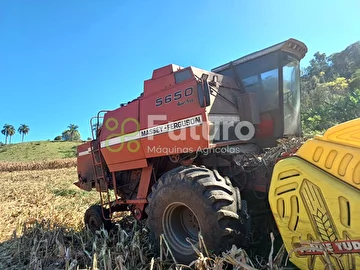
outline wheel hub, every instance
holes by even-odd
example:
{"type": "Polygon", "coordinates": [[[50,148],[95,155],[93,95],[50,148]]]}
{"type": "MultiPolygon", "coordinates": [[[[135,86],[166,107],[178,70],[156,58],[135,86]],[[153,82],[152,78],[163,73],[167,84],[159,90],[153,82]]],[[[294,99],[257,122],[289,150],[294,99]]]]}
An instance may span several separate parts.
{"type": "Polygon", "coordinates": [[[89,220],[88,225],[90,230],[94,231],[99,229],[101,226],[101,221],[100,223],[98,219],[94,217],[90,217],[89,220]]]}
{"type": "Polygon", "coordinates": [[[200,227],[196,216],[193,211],[184,204],[180,203],[173,203],[166,208],[163,215],[162,224],[166,240],[171,247],[184,254],[190,254],[194,253],[194,251],[190,244],[186,239],[188,238],[192,244],[196,244],[198,241],[198,234],[200,231],[200,227]]]}

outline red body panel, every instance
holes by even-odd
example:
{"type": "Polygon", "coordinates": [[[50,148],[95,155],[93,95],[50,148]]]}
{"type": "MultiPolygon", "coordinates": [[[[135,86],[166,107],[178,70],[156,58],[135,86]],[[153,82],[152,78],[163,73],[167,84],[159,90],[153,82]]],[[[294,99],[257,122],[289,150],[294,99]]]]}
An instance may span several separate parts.
{"type": "MultiPolygon", "coordinates": [[[[168,151],[176,151],[176,153],[186,153],[209,147],[209,141],[208,137],[209,131],[206,112],[205,108],[200,108],[196,88],[197,82],[194,76],[181,83],[175,84],[174,73],[145,82],[145,88],[144,95],[124,106],[105,114],[100,136],[101,150],[106,163],[111,171],[139,168],[139,164],[145,164],[144,159],[154,157],[169,155],[168,151]],[[166,125],[161,133],[153,136],[153,132],[157,132],[160,125],[166,125]],[[189,125],[193,122],[192,131],[185,125],[189,125]],[[176,135],[170,138],[167,128],[172,131],[169,133],[176,135]],[[148,89],[163,89],[155,92],[148,89]],[[164,88],[165,80],[169,87],[164,88]],[[181,133],[181,139],[178,137],[181,133]],[[199,135],[194,137],[193,134],[199,135]],[[135,136],[132,140],[131,136],[135,136]],[[181,121],[185,119],[186,122],[181,121]]],[[[162,73],[169,73],[173,67],[168,65],[162,73]]],[[[156,73],[161,76],[161,70],[156,73]]]]}
{"type": "Polygon", "coordinates": [[[152,95],[154,94],[158,94],[159,92],[159,90],[161,90],[165,88],[170,88],[170,87],[175,85],[175,80],[172,74],[171,76],[167,76],[159,78],[156,80],[149,80],[144,82],[145,89],[149,89],[146,91],[144,91],[144,96],[152,95]],[[155,88],[161,85],[161,88],[155,88]]]}
{"type": "Polygon", "coordinates": [[[93,162],[90,150],[90,142],[85,142],[87,143],[82,144],[77,147],[77,169],[78,175],[81,175],[81,178],[78,183],[81,187],[83,189],[89,191],[92,189],[92,185],[90,180],[86,184],[82,181],[87,179],[91,180],[94,178],[93,163],[93,162]]]}
{"type": "Polygon", "coordinates": [[[114,143],[110,140],[126,134],[130,134],[139,130],[139,100],[135,100],[127,105],[107,113],[104,118],[103,125],[101,128],[100,141],[103,143],[102,148],[102,153],[107,164],[110,167],[117,164],[146,158],[138,142],[125,142],[119,139],[114,143]]]}

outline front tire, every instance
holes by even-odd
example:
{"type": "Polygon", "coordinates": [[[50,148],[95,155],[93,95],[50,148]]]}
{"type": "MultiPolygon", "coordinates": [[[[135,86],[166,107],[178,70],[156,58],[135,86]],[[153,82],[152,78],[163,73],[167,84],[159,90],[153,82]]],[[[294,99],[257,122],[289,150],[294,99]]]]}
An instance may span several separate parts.
{"type": "MultiPolygon", "coordinates": [[[[85,226],[87,226],[94,234],[98,229],[99,231],[102,227],[106,230],[110,230],[112,225],[111,221],[109,220],[104,219],[102,212],[102,209],[100,205],[91,205],[86,211],[84,216],[84,220],[85,226]]],[[[108,209],[104,209],[104,213],[106,218],[109,218],[109,211],[108,209]]]]}
{"type": "Polygon", "coordinates": [[[183,263],[189,263],[196,259],[196,253],[186,239],[187,237],[196,247],[198,243],[198,233],[200,232],[204,240],[207,249],[216,253],[223,251],[231,247],[232,243],[243,247],[246,238],[244,226],[245,222],[241,217],[241,202],[239,190],[233,186],[229,180],[220,176],[218,172],[207,169],[194,166],[186,167],[182,166],[174,169],[163,175],[154,185],[151,193],[148,197],[149,204],[146,209],[148,216],[147,223],[150,230],[150,237],[153,241],[157,250],[159,249],[159,238],[163,233],[177,261],[183,263]]]}

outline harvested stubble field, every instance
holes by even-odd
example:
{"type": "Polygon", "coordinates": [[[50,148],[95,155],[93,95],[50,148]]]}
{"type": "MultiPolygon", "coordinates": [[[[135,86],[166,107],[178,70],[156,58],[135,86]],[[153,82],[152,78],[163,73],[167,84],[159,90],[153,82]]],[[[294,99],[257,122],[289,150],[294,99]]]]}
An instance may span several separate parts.
{"type": "MultiPolygon", "coordinates": [[[[55,225],[64,228],[71,228],[77,231],[81,230],[83,226],[83,214],[89,205],[98,201],[98,193],[85,193],[72,184],[76,179],[76,168],[72,166],[71,168],[65,168],[53,170],[38,170],[26,171],[0,172],[0,181],[2,184],[0,191],[0,239],[0,269],[27,269],[28,265],[21,266],[21,261],[14,262],[11,257],[16,258],[14,250],[29,252],[29,258],[31,249],[35,243],[28,241],[18,246],[27,237],[19,238],[15,237],[22,236],[24,225],[28,228],[38,227],[37,223],[47,224],[51,231],[55,225]]],[[[26,258],[22,258],[24,262],[29,264],[31,262],[26,262],[26,258]]]]}
{"type": "MultiPolygon", "coordinates": [[[[137,222],[130,216],[119,216],[114,230],[109,235],[105,230],[94,234],[84,228],[83,219],[83,214],[90,205],[99,202],[99,195],[95,192],[83,192],[73,184],[77,178],[75,159],[53,161],[25,163],[0,163],[0,181],[2,185],[0,192],[0,269],[95,269],[182,269],[224,269],[224,265],[233,265],[235,269],[246,269],[265,268],[268,261],[281,263],[281,256],[277,257],[273,254],[261,261],[251,262],[244,250],[235,247],[217,257],[208,253],[204,244],[198,253],[199,259],[189,266],[182,266],[175,263],[169,251],[166,247],[166,240],[164,239],[159,258],[153,254],[148,238],[148,232],[143,222],[137,222]]],[[[303,143],[301,138],[285,141],[280,141],[279,146],[269,150],[259,159],[271,166],[276,158],[283,152],[289,152],[303,143]]],[[[279,269],[274,265],[273,269],[279,269]]]]}
{"type": "MultiPolygon", "coordinates": [[[[76,178],[76,168],[70,168],[26,171],[0,172],[0,180],[3,185],[0,194],[0,269],[133,269],[175,269],[175,265],[166,247],[165,239],[162,258],[153,255],[148,238],[148,232],[143,222],[137,222],[130,216],[119,217],[114,231],[109,234],[104,230],[94,235],[83,227],[83,214],[90,205],[99,201],[97,192],[89,193],[80,190],[72,184],[76,178]]],[[[243,265],[250,269],[245,263],[246,255],[243,250],[235,248],[219,257],[211,259],[205,256],[191,266],[183,266],[184,269],[220,269],[225,262],[236,265],[243,265]]]]}
{"type": "Polygon", "coordinates": [[[0,191],[0,211],[1,215],[0,224],[0,240],[3,241],[11,237],[15,229],[20,229],[20,225],[24,223],[31,224],[37,221],[50,221],[54,224],[71,227],[75,229],[81,229],[83,214],[89,205],[98,201],[98,193],[89,193],[79,190],[73,183],[76,179],[76,167],[52,170],[40,170],[26,171],[4,172],[0,172],[0,180],[2,184],[0,191]]]}
{"type": "Polygon", "coordinates": [[[50,160],[46,160],[39,162],[40,161],[22,162],[0,162],[0,172],[26,171],[35,170],[39,171],[41,170],[54,169],[58,169],[76,167],[76,158],[65,158],[67,159],[50,160]]]}

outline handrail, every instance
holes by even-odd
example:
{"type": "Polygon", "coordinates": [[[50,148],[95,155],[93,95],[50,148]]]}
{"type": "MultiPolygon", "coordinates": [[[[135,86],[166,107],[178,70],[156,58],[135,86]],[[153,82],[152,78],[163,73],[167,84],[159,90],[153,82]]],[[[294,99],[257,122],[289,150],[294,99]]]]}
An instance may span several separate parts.
{"type": "Polygon", "coordinates": [[[102,112],[104,114],[110,111],[108,110],[100,110],[97,114],[97,115],[91,118],[90,121],[90,126],[93,140],[97,139],[98,135],[99,135],[98,131],[102,124],[100,126],[100,119],[103,119],[105,115],[101,116],[102,112]],[[93,123],[93,120],[96,119],[96,123],[93,123]],[[95,130],[95,135],[94,133],[95,130]]]}

